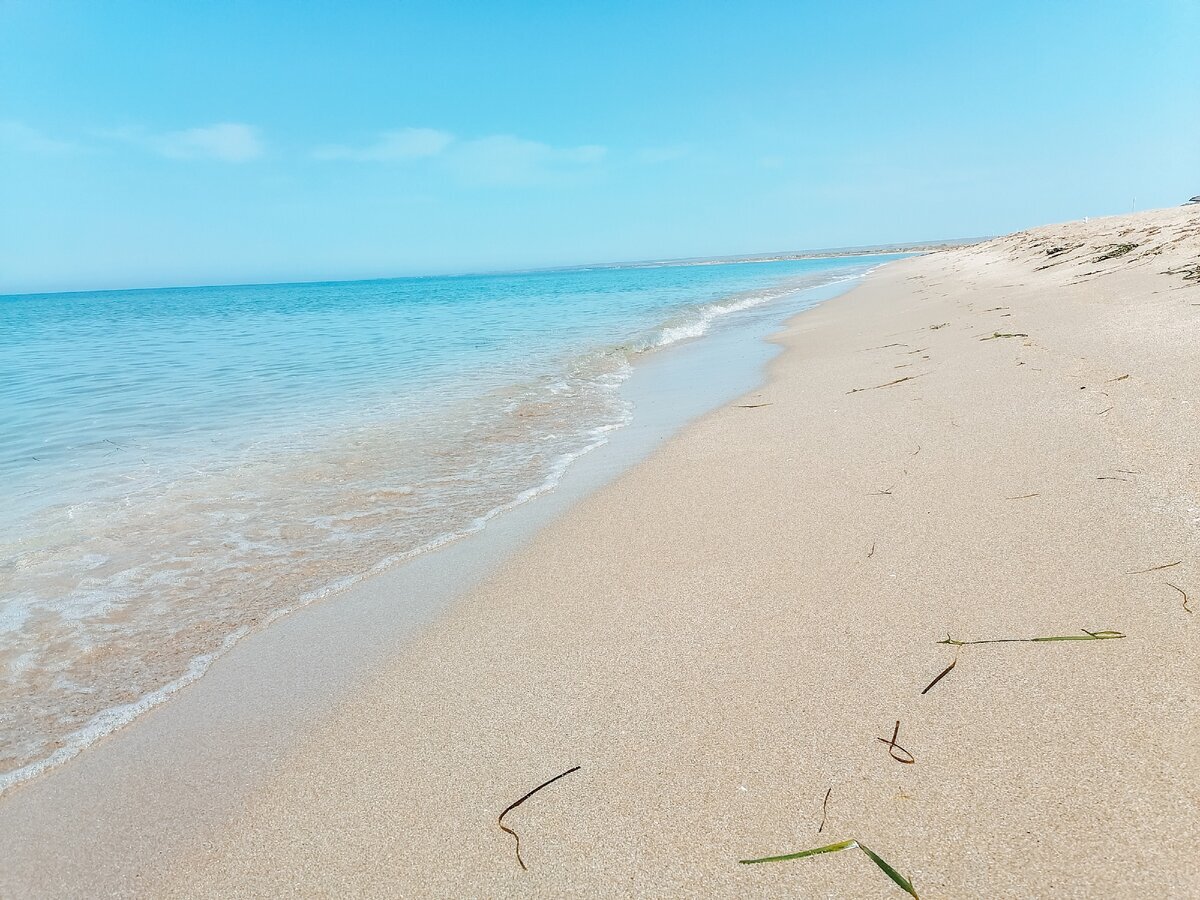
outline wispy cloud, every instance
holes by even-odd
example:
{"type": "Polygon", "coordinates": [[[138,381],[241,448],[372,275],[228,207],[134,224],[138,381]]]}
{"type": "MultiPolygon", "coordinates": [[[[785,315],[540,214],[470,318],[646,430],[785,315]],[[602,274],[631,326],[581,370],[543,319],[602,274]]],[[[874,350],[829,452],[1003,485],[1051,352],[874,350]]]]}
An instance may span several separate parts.
{"type": "Polygon", "coordinates": [[[383,162],[413,160],[437,155],[454,142],[454,136],[446,132],[429,128],[406,128],[385,132],[373,143],[359,147],[344,145],[328,145],[316,148],[312,153],[315,158],[325,160],[343,160],[383,162]]]}
{"type": "Polygon", "coordinates": [[[61,155],[75,152],[80,148],[74,143],[49,137],[40,131],[24,123],[12,120],[0,121],[0,147],[22,153],[34,155],[61,155]]]}
{"type": "Polygon", "coordinates": [[[596,145],[560,147],[511,135],[494,135],[472,139],[460,139],[447,132],[429,128],[406,128],[382,133],[376,140],[364,145],[325,145],[314,149],[312,157],[322,160],[392,163],[432,160],[462,182],[479,185],[524,185],[554,180],[601,161],[607,153],[606,148],[596,145]]]}
{"type": "Polygon", "coordinates": [[[154,135],[149,138],[148,145],[163,156],[175,159],[208,159],[234,163],[244,162],[261,157],[265,151],[264,143],[255,127],[240,123],[219,123],[211,125],[154,135]]]}
{"type": "Polygon", "coordinates": [[[242,123],[217,123],[210,125],[166,132],[152,132],[140,127],[127,127],[92,132],[95,137],[127,144],[144,151],[170,159],[183,160],[210,160],[229,163],[243,163],[262,157],[267,149],[257,127],[242,123]]]}
{"type": "Polygon", "coordinates": [[[607,152],[606,148],[596,145],[586,145],[569,148],[557,148],[550,145],[509,135],[496,135],[459,143],[448,162],[453,171],[465,182],[486,185],[522,185],[557,179],[569,173],[602,161],[607,152]]]}

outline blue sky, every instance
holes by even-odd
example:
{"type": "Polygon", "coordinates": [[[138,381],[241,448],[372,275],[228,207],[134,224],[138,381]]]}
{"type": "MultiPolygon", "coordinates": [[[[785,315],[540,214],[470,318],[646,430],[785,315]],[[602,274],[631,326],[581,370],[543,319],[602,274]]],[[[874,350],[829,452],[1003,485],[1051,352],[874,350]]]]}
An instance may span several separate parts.
{"type": "Polygon", "coordinates": [[[1200,190],[1200,4],[1193,0],[1130,2],[649,3],[165,2],[0,0],[0,292],[370,277],[912,241],[998,233],[1046,222],[1178,203],[1200,190]]]}

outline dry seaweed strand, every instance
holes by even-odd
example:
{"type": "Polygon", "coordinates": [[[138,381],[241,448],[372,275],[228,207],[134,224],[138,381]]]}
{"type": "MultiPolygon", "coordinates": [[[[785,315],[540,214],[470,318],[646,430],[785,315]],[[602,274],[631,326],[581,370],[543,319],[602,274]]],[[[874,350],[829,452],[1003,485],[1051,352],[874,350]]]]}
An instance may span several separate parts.
{"type": "Polygon", "coordinates": [[[1174,562],[1136,571],[1126,573],[1124,574],[1131,575],[1144,574],[1165,569],[1172,568],[1181,564],[1182,560],[1174,562]]]}
{"type": "Polygon", "coordinates": [[[981,341],[985,341],[1004,338],[1028,338],[1030,335],[1023,333],[1006,333],[994,332],[992,335],[980,338],[981,341]]]}
{"type": "Polygon", "coordinates": [[[868,559],[872,558],[875,553],[876,549],[876,544],[873,542],[869,551],[867,554],[868,559]]]}
{"type": "Polygon", "coordinates": [[[960,647],[951,663],[943,670],[920,692],[922,696],[927,693],[947,675],[954,669],[958,661],[959,655],[962,652],[960,647]]]}
{"type": "Polygon", "coordinates": [[[804,858],[821,854],[857,848],[863,851],[865,855],[899,887],[916,900],[920,900],[910,880],[901,874],[897,870],[871,850],[856,839],[851,839],[820,847],[776,856],[739,860],[739,864],[748,865],[786,861],[804,858]]]}
{"type": "Polygon", "coordinates": [[[1007,500],[1015,500],[1026,499],[1040,496],[1040,493],[1032,493],[1030,494],[1022,495],[1011,497],[1004,498],[1007,500]]]}
{"type": "Polygon", "coordinates": [[[832,789],[831,785],[825,794],[822,806],[822,818],[818,829],[818,833],[822,832],[825,826],[827,819],[827,809],[832,789]]]}
{"type": "Polygon", "coordinates": [[[915,763],[915,757],[906,749],[896,743],[900,723],[897,719],[891,739],[879,738],[874,738],[878,741],[888,745],[888,751],[890,756],[898,762],[905,764],[911,764],[915,763]],[[897,755],[898,750],[903,756],[897,755]]]}
{"type": "Polygon", "coordinates": [[[1183,609],[1191,615],[1193,612],[1189,605],[1190,599],[1187,593],[1181,588],[1170,582],[1166,582],[1164,583],[1176,590],[1182,597],[1182,601],[1183,609]]]}
{"type": "Polygon", "coordinates": [[[516,831],[504,825],[503,820],[506,815],[529,799],[535,794],[564,777],[582,768],[577,765],[542,783],[505,808],[498,818],[497,822],[501,830],[513,836],[516,843],[516,858],[522,869],[527,871],[527,867],[522,858],[520,850],[520,838],[516,831]]]}
{"type": "Polygon", "coordinates": [[[901,378],[882,384],[864,388],[855,388],[845,393],[850,394],[864,391],[883,388],[899,384],[905,382],[924,376],[920,375],[905,376],[901,378]]]}
{"type": "Polygon", "coordinates": [[[1028,638],[1013,638],[985,639],[961,641],[954,639],[949,635],[937,643],[961,647],[967,645],[1022,642],[1046,642],[1069,641],[1101,640],[1118,639],[1126,637],[1124,633],[1108,630],[1090,631],[1082,628],[1082,635],[1047,636],[1028,638]]]}
{"type": "Polygon", "coordinates": [[[737,405],[737,408],[747,409],[751,409],[763,407],[773,405],[769,402],[762,402],[764,403],[746,404],[741,404],[737,405]]]}

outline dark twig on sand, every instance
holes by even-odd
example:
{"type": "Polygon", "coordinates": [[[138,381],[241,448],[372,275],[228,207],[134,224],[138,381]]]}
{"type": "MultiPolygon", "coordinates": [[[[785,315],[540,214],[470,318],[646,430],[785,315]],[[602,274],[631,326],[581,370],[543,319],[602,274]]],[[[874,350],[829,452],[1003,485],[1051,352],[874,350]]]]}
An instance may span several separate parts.
{"type": "Polygon", "coordinates": [[[888,746],[889,755],[898,762],[905,764],[911,764],[915,763],[915,758],[909,751],[897,744],[897,740],[900,721],[896,720],[895,726],[892,737],[888,739],[876,737],[877,741],[884,743],[888,746]]]}
{"type": "Polygon", "coordinates": [[[535,794],[567,775],[579,770],[582,766],[574,766],[539,785],[505,808],[499,816],[497,821],[501,830],[513,836],[516,843],[516,859],[523,870],[527,870],[520,851],[520,838],[516,831],[504,825],[503,820],[507,814],[522,804],[535,794]]]}
{"type": "Polygon", "coordinates": [[[1164,582],[1170,587],[1177,591],[1182,597],[1182,601],[1183,609],[1191,615],[1193,612],[1189,605],[1190,599],[1187,593],[1181,588],[1174,584],[1169,582],[1164,582]]]}
{"type": "Polygon", "coordinates": [[[855,388],[845,393],[850,394],[870,390],[884,388],[913,380],[920,377],[927,373],[922,374],[907,376],[882,384],[864,388],[855,388]]]}
{"type": "Polygon", "coordinates": [[[934,678],[920,693],[924,695],[927,693],[938,683],[955,668],[961,651],[961,646],[951,663],[934,678]]]}
{"type": "Polygon", "coordinates": [[[1181,565],[1182,560],[1174,562],[1136,571],[1126,573],[1124,574],[1131,575],[1143,574],[1166,569],[1181,565]]]}
{"type": "Polygon", "coordinates": [[[818,829],[818,833],[822,832],[825,826],[827,819],[827,809],[832,789],[831,785],[825,794],[822,806],[822,818],[818,829]]]}

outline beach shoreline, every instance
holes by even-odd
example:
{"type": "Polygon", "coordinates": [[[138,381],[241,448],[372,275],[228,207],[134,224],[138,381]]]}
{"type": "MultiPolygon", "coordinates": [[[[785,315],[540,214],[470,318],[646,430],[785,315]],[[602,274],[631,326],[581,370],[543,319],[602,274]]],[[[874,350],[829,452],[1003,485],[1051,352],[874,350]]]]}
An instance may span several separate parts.
{"type": "Polygon", "coordinates": [[[621,392],[638,413],[600,447],[576,460],[553,490],[508,510],[484,529],[379,573],[250,633],[217,659],[202,678],[76,754],[0,794],[0,834],[11,835],[9,864],[0,874],[0,887],[27,894],[36,882],[45,894],[128,890],[128,872],[157,876],[165,858],[196,845],[229,814],[304,733],[354,690],[357,681],[399,651],[411,636],[571,506],[645,456],[683,425],[760,384],[766,363],[779,349],[765,341],[795,309],[823,302],[845,291],[854,280],[841,279],[801,290],[781,303],[754,308],[752,320],[719,327],[697,341],[685,341],[641,355],[621,392]],[[59,863],[47,869],[41,853],[50,842],[56,845],[59,863]],[[172,796],[174,809],[157,809],[162,796],[172,796]]]}
{"type": "MultiPolygon", "coordinates": [[[[109,873],[128,895],[245,896],[280,893],[442,896],[899,896],[898,888],[858,853],[746,867],[737,860],[862,839],[930,897],[1186,896],[1198,889],[1193,863],[1200,834],[1196,622],[1179,595],[1200,596],[1197,480],[1191,455],[1200,431],[1191,396],[1197,366],[1199,210],[1178,209],[1039,229],[889,265],[850,292],[790,319],[762,385],[707,414],[570,507],[370,671],[253,785],[204,842],[138,883],[139,871],[109,873]],[[533,786],[580,766],[505,820],[521,834],[524,871],[496,817],[533,786]],[[1083,635],[1119,631],[1123,639],[958,647],[938,641],[1083,635]],[[921,690],[954,660],[955,668],[925,694],[921,690]],[[915,763],[890,755],[889,735],[915,763]]],[[[31,855],[20,888],[51,885],[57,872],[31,855]]]]}

